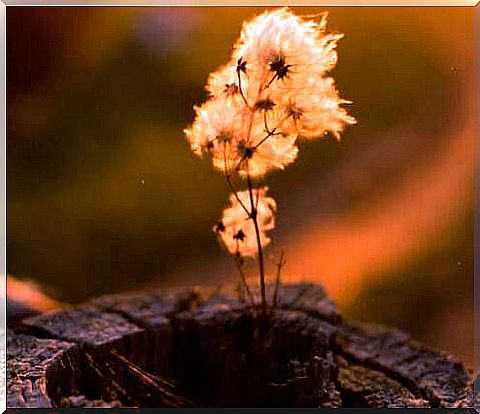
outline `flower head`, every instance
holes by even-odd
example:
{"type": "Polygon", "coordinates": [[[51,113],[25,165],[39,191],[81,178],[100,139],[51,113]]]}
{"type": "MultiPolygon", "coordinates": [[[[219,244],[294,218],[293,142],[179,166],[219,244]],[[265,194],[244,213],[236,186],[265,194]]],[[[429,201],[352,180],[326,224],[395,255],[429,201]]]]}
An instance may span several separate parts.
{"type": "MultiPolygon", "coordinates": [[[[251,215],[246,211],[244,207],[250,208],[250,198],[249,191],[237,192],[237,195],[231,194],[229,200],[230,206],[225,209],[221,220],[215,225],[213,229],[218,235],[221,241],[230,253],[242,257],[255,257],[258,253],[258,248],[254,221],[251,215]]],[[[276,203],[273,198],[266,196],[268,188],[263,186],[263,188],[253,189],[252,192],[256,214],[256,219],[258,224],[260,240],[262,248],[267,246],[271,241],[266,233],[275,227],[275,223],[276,203]]]]}
{"type": "MultiPolygon", "coordinates": [[[[267,315],[265,288],[265,272],[263,262],[263,249],[271,242],[267,232],[275,227],[276,202],[266,195],[267,187],[253,189],[251,179],[260,177],[271,171],[284,168],[296,159],[298,149],[296,143],[298,137],[309,138],[321,137],[328,132],[339,138],[346,124],[355,124],[355,119],[347,114],[342,105],[349,102],[340,98],[333,79],[327,74],[337,63],[336,45],[343,35],[326,33],[326,14],[319,15],[316,19],[304,18],[294,15],[287,7],[264,13],[243,25],[239,40],[235,44],[229,62],[210,75],[206,87],[210,98],[199,107],[195,107],[195,121],[185,132],[192,150],[199,156],[209,156],[214,168],[226,175],[228,183],[234,194],[230,195],[230,206],[225,209],[221,220],[216,223],[213,229],[228,251],[237,257],[254,257],[258,254],[263,314],[267,315]],[[248,191],[237,191],[232,178],[234,173],[247,178],[248,191]]],[[[244,274],[239,260],[239,272],[244,280],[244,274]]]]}
{"type": "Polygon", "coordinates": [[[326,34],[326,13],[319,15],[318,21],[297,16],[287,8],[282,8],[274,11],[268,11],[258,16],[249,22],[244,23],[240,37],[234,47],[232,58],[233,62],[241,58],[247,65],[250,80],[254,79],[260,84],[275,77],[278,84],[287,87],[305,81],[305,73],[313,73],[321,76],[334,67],[337,61],[336,44],[343,36],[342,34],[326,34]]]}
{"type": "Polygon", "coordinates": [[[339,98],[333,78],[311,78],[304,87],[294,94],[277,94],[274,98],[278,100],[280,109],[283,113],[284,121],[281,129],[290,134],[296,134],[303,138],[311,139],[321,137],[327,133],[331,133],[338,139],[340,139],[340,134],[343,130],[345,125],[350,124],[355,124],[356,120],[351,116],[347,112],[341,105],[350,103],[352,102],[339,98]]]}
{"type": "Polygon", "coordinates": [[[302,18],[293,14],[287,7],[270,12],[265,12],[244,25],[239,39],[234,46],[230,62],[210,75],[206,87],[211,98],[197,110],[194,124],[185,132],[193,150],[198,155],[210,154],[215,169],[227,174],[236,173],[242,176],[258,177],[277,169],[282,169],[295,160],[298,152],[296,141],[298,137],[309,138],[321,137],[328,132],[339,138],[346,124],[355,124],[355,119],[347,114],[342,105],[349,102],[340,98],[333,79],[327,76],[327,72],[333,68],[337,61],[336,44],[343,35],[326,33],[326,14],[320,15],[317,20],[302,18]]]}
{"type": "Polygon", "coordinates": [[[248,174],[252,177],[260,177],[272,170],[281,169],[295,160],[298,150],[295,144],[296,134],[272,133],[269,137],[265,125],[264,116],[270,109],[267,104],[253,112],[244,106],[234,105],[226,98],[210,99],[200,107],[195,107],[196,115],[195,121],[190,128],[185,130],[186,136],[194,153],[200,156],[206,155],[210,158],[215,169],[224,174],[238,173],[243,176],[248,174]]]}

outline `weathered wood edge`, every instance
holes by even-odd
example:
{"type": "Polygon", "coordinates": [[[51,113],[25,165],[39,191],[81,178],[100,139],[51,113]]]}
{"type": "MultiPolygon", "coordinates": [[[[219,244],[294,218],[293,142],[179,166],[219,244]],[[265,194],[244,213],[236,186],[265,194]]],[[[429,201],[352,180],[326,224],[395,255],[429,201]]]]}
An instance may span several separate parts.
{"type": "MultiPolygon", "coordinates": [[[[306,284],[284,287],[279,296],[279,308],[297,310],[336,326],[335,355],[340,359],[337,387],[341,388],[345,397],[360,392],[365,403],[381,406],[386,401],[374,401],[398,385],[400,397],[389,395],[392,406],[416,406],[471,407],[473,392],[469,375],[460,362],[449,356],[429,349],[413,341],[404,333],[375,326],[343,323],[333,304],[320,286],[306,284]],[[376,378],[378,391],[369,394],[359,389],[372,389],[372,378],[376,378]],[[351,374],[355,372],[354,381],[351,374]]],[[[232,298],[231,293],[222,294],[214,290],[173,289],[147,293],[143,292],[107,296],[93,300],[87,304],[33,317],[24,321],[25,328],[37,336],[51,337],[59,339],[31,339],[46,346],[45,341],[58,341],[48,343],[59,347],[58,353],[50,359],[45,359],[44,369],[37,372],[33,377],[28,375],[28,370],[17,366],[9,370],[18,374],[14,382],[11,378],[8,386],[10,406],[21,406],[15,404],[53,404],[46,394],[47,372],[65,351],[60,347],[69,342],[70,352],[79,347],[91,346],[101,348],[107,344],[142,365],[155,365],[155,361],[142,361],[142,356],[135,349],[147,349],[162,340],[170,326],[171,316],[182,312],[223,312],[246,307],[232,298]],[[71,330],[59,330],[56,321],[66,318],[71,321],[71,330]],[[18,378],[27,378],[20,393],[18,378]],[[79,330],[84,333],[78,337],[79,330]]],[[[10,355],[10,360],[17,357],[10,355]]]]}
{"type": "MultiPolygon", "coordinates": [[[[54,339],[40,339],[26,334],[17,334],[12,331],[7,331],[7,407],[24,408],[47,408],[52,407],[52,402],[47,393],[47,383],[50,371],[55,370],[60,363],[65,374],[71,373],[78,364],[79,356],[78,348],[76,344],[54,339]]],[[[75,389],[76,385],[72,384],[71,389],[75,389]]]]}

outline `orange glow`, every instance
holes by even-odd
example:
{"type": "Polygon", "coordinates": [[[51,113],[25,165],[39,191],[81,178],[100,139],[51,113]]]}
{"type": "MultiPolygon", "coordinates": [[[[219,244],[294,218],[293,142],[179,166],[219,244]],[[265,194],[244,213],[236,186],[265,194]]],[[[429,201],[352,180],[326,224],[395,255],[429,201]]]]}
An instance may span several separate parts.
{"type": "Polygon", "coordinates": [[[473,201],[473,123],[471,119],[467,128],[458,134],[452,133],[444,142],[448,142],[439,153],[437,160],[432,160],[422,171],[413,171],[405,175],[403,181],[398,188],[392,190],[385,199],[372,202],[368,206],[338,217],[333,221],[319,220],[294,236],[288,248],[289,259],[284,279],[290,281],[302,279],[318,281],[325,285],[329,293],[341,306],[353,302],[360,289],[362,284],[384,271],[407,262],[412,256],[412,252],[420,252],[429,247],[433,240],[446,231],[461,217],[467,205],[473,201]],[[306,268],[310,274],[304,274],[306,268]]]}
{"type": "Polygon", "coordinates": [[[30,281],[24,281],[16,279],[11,276],[7,276],[6,293],[8,298],[23,305],[27,306],[38,312],[44,312],[61,306],[61,303],[54,300],[49,297],[42,291],[38,285],[30,281]]]}

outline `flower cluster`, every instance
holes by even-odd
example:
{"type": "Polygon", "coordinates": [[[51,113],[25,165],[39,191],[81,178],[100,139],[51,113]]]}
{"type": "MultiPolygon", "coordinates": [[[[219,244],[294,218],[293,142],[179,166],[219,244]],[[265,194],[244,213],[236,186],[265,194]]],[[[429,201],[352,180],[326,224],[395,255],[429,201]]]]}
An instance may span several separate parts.
{"type": "Polygon", "coordinates": [[[273,170],[282,169],[295,160],[298,150],[296,143],[298,138],[312,138],[321,137],[330,132],[339,138],[345,124],[354,124],[354,120],[341,105],[348,102],[340,98],[333,79],[326,75],[335,65],[337,60],[336,45],[342,34],[326,34],[326,15],[321,15],[319,21],[303,19],[293,14],[286,7],[272,12],[267,12],[244,24],[240,38],[235,45],[230,61],[210,76],[206,87],[211,97],[208,101],[196,109],[196,118],[192,126],[185,131],[193,151],[200,156],[207,155],[211,157],[214,168],[225,174],[238,173],[242,176],[260,177],[273,170]]]}
{"type": "Polygon", "coordinates": [[[337,63],[336,45],[343,34],[326,33],[326,13],[312,18],[303,18],[295,15],[287,7],[263,13],[243,25],[240,37],[234,46],[229,62],[210,75],[206,87],[210,98],[200,106],[195,107],[195,120],[185,133],[195,155],[209,157],[214,168],[224,174],[233,193],[230,197],[230,206],[224,210],[222,220],[215,225],[214,229],[229,252],[239,257],[259,257],[262,288],[264,276],[262,250],[271,241],[266,233],[274,228],[276,207],[275,200],[266,196],[267,188],[253,189],[251,179],[257,179],[272,171],[282,169],[294,162],[297,156],[299,139],[321,138],[329,132],[338,139],[346,124],[355,124],[355,119],[347,114],[342,105],[349,102],[340,98],[333,79],[327,74],[337,63]],[[247,180],[248,190],[238,192],[232,182],[237,176],[247,180]]]}
{"type": "MultiPolygon", "coordinates": [[[[242,191],[235,194],[231,194],[229,200],[230,206],[223,211],[223,217],[214,227],[214,231],[218,234],[221,241],[230,253],[242,257],[254,257],[257,253],[257,241],[254,221],[251,219],[250,214],[244,207],[250,204],[250,196],[249,191],[242,191]]],[[[257,224],[259,228],[259,234],[261,246],[266,247],[270,242],[270,238],[265,234],[275,227],[275,221],[276,203],[273,198],[266,196],[268,188],[252,189],[252,195],[256,212],[258,216],[257,224]]]]}

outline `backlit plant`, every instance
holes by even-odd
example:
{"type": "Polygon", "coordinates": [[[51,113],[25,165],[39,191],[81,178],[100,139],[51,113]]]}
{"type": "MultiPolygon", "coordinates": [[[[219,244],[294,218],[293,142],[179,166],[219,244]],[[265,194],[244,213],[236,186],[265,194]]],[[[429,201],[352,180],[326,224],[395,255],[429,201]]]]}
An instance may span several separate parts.
{"type": "MultiPolygon", "coordinates": [[[[223,245],[235,259],[243,285],[253,305],[254,300],[244,275],[243,266],[245,260],[258,257],[261,300],[260,307],[263,316],[267,315],[264,256],[263,249],[271,242],[268,233],[275,227],[276,201],[267,195],[268,187],[255,188],[253,184],[269,172],[284,168],[297,158],[299,140],[320,138],[330,133],[339,139],[345,125],[355,123],[354,118],[348,115],[342,104],[349,102],[340,98],[333,79],[327,75],[337,63],[336,45],[342,34],[326,32],[326,14],[310,17],[298,17],[287,8],[262,13],[249,22],[244,23],[240,37],[235,44],[229,62],[210,75],[206,87],[210,98],[195,110],[195,121],[185,132],[193,152],[201,157],[207,156],[215,169],[224,175],[232,193],[229,198],[229,205],[223,212],[222,218],[215,224],[214,229],[223,245]],[[247,189],[239,191],[238,185],[244,179],[247,189]]],[[[284,258],[283,252],[278,266],[277,283],[284,258]]]]}

